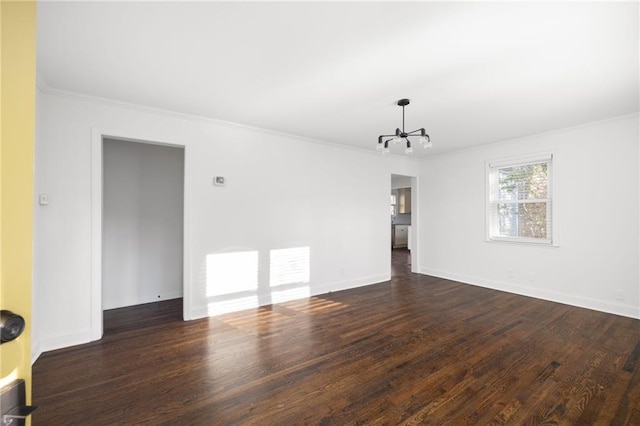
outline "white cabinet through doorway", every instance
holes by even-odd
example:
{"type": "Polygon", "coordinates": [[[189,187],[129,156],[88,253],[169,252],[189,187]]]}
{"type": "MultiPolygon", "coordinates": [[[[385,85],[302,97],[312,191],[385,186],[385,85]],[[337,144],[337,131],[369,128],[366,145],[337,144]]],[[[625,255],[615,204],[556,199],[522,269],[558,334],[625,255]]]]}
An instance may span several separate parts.
{"type": "Polygon", "coordinates": [[[393,239],[393,248],[407,247],[408,243],[408,231],[409,225],[393,225],[392,233],[393,239]]]}

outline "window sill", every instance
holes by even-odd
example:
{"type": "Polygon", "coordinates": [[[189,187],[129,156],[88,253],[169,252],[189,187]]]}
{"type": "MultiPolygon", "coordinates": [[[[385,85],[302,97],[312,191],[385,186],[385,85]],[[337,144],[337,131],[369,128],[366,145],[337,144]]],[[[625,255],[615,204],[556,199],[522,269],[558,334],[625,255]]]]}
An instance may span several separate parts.
{"type": "Polygon", "coordinates": [[[534,239],[519,239],[504,237],[505,238],[495,237],[485,239],[485,242],[492,243],[503,243],[515,245],[530,246],[540,247],[555,248],[559,247],[556,241],[550,240],[538,241],[534,239]]]}

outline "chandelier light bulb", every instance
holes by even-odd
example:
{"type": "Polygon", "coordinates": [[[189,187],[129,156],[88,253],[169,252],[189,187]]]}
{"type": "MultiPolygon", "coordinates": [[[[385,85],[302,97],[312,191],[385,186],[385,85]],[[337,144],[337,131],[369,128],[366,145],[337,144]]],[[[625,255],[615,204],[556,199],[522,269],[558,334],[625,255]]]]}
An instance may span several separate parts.
{"type": "Polygon", "coordinates": [[[413,149],[411,145],[411,143],[407,137],[406,140],[406,145],[405,154],[409,155],[413,153],[413,149]]]}
{"type": "Polygon", "coordinates": [[[432,142],[430,140],[426,140],[424,144],[424,146],[423,144],[425,150],[428,150],[432,148],[432,142]]]}

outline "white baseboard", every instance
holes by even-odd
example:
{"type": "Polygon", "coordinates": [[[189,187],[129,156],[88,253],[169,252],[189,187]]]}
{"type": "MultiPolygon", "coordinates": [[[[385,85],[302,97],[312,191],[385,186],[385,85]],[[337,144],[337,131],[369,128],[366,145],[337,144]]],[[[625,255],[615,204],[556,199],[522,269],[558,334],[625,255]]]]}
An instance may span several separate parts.
{"type": "Polygon", "coordinates": [[[151,302],[169,300],[180,298],[184,297],[183,296],[182,290],[178,292],[174,292],[170,293],[162,294],[160,298],[156,298],[149,301],[151,302]]]}
{"type": "MultiPolygon", "coordinates": [[[[86,343],[96,340],[92,337],[90,329],[84,329],[73,332],[55,335],[41,338],[32,342],[32,354],[31,358],[32,364],[36,362],[39,357],[45,352],[86,343]]],[[[165,300],[174,299],[182,297],[182,293],[176,293],[162,294],[160,299],[155,299],[141,302],[136,304],[141,304],[155,302],[159,300],[165,300]]]]}
{"type": "Polygon", "coordinates": [[[336,282],[328,284],[312,286],[312,290],[311,295],[313,296],[339,291],[370,285],[390,280],[390,275],[377,275],[375,276],[363,277],[353,280],[348,280],[336,282]]]}
{"type": "Polygon", "coordinates": [[[190,311],[190,315],[188,319],[186,320],[196,320],[208,317],[208,311],[207,307],[203,307],[199,306],[201,307],[193,307],[190,311]]]}
{"type": "Polygon", "coordinates": [[[39,340],[35,340],[33,341],[32,342],[32,346],[31,350],[32,354],[31,359],[31,365],[33,365],[42,354],[42,351],[40,347],[40,343],[39,340]]]}
{"type": "Polygon", "coordinates": [[[633,305],[602,300],[558,292],[510,283],[484,279],[478,277],[444,271],[434,270],[426,268],[421,268],[420,273],[423,274],[451,280],[463,283],[511,293],[564,304],[604,312],[636,319],[640,319],[640,306],[633,305]]]}
{"type": "Polygon", "coordinates": [[[132,306],[169,300],[183,297],[182,291],[178,292],[165,293],[158,295],[146,297],[142,297],[138,299],[129,301],[118,305],[119,306],[105,306],[102,310],[108,310],[115,309],[132,306]]]}
{"type": "Polygon", "coordinates": [[[91,329],[83,329],[73,332],[40,338],[38,343],[33,346],[38,348],[36,359],[41,354],[48,351],[54,350],[86,343],[92,341],[91,336],[91,329]]]}
{"type": "MultiPolygon", "coordinates": [[[[323,294],[365,286],[390,280],[390,275],[374,275],[376,276],[363,277],[356,279],[323,284],[310,285],[310,289],[309,296],[305,296],[300,298],[301,299],[305,297],[316,296],[323,294]]],[[[190,312],[190,319],[194,320],[209,317],[210,315],[207,306],[201,306],[197,307],[193,307],[190,312]]],[[[239,305],[237,310],[242,310],[250,307],[239,305]]],[[[258,297],[258,299],[269,300],[269,297],[258,297]]],[[[261,296],[269,296],[264,294],[261,296]]]]}

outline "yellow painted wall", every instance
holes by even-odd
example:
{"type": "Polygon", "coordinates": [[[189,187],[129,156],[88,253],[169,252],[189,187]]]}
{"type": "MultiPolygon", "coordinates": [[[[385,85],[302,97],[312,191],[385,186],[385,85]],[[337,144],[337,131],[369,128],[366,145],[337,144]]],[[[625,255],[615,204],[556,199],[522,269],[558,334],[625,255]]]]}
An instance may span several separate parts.
{"type": "Polygon", "coordinates": [[[0,308],[10,310],[25,317],[28,329],[17,340],[0,345],[0,384],[4,385],[16,378],[26,379],[29,402],[31,393],[31,321],[32,299],[32,252],[35,109],[36,2],[32,1],[2,1],[0,8],[1,35],[0,108],[0,308]]]}

